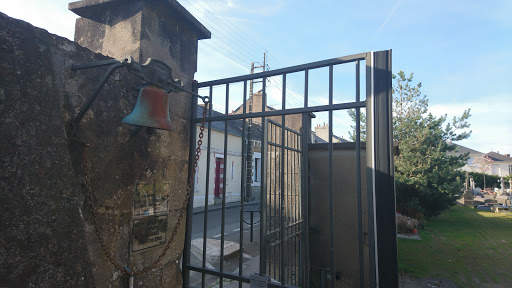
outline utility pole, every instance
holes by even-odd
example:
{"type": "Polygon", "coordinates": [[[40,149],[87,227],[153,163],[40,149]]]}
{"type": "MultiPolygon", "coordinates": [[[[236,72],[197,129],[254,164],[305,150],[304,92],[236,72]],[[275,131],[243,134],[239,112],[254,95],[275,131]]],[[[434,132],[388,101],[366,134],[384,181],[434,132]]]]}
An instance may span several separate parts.
{"type": "MultiPolygon", "coordinates": [[[[253,170],[252,164],[253,160],[252,137],[252,118],[248,118],[247,141],[246,167],[246,193],[245,197],[246,201],[252,201],[252,168],[253,170]]],[[[249,109],[248,113],[252,113],[253,111],[254,83],[258,83],[263,81],[258,81],[250,80],[249,99],[249,109]]],[[[255,66],[254,62],[251,63],[251,74],[254,74],[255,69],[262,68],[264,72],[266,68],[266,53],[265,51],[263,61],[263,65],[259,66],[255,66]]]]}

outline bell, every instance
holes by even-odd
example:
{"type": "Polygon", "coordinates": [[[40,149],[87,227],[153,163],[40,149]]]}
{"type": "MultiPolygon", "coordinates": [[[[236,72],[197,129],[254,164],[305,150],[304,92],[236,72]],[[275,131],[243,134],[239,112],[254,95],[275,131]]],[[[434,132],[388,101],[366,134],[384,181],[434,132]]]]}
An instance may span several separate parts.
{"type": "Polygon", "coordinates": [[[168,94],[163,89],[153,86],[149,86],[141,89],[134,109],[133,109],[132,113],[125,117],[122,121],[122,123],[168,130],[173,131],[175,130],[171,122],[169,114],[169,107],[168,94]]]}

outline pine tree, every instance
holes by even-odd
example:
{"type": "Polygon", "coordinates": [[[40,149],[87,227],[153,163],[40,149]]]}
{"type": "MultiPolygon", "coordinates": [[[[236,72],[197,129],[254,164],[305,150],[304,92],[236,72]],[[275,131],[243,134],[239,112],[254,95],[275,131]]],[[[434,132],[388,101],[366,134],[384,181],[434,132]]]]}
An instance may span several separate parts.
{"type": "MultiPolygon", "coordinates": [[[[467,121],[470,116],[470,110],[465,110],[461,117],[454,117],[451,123],[445,124],[447,115],[437,118],[428,112],[428,98],[421,93],[422,82],[414,84],[412,72],[408,78],[401,70],[397,75],[393,75],[393,136],[394,144],[398,144],[400,153],[394,157],[397,204],[397,210],[403,214],[415,216],[419,213],[428,217],[437,216],[444,210],[455,204],[455,200],[461,195],[463,183],[460,179],[460,173],[458,169],[465,165],[468,155],[456,155],[449,153],[457,147],[449,141],[458,141],[469,138],[471,132],[463,131],[470,126],[467,121]]],[[[348,113],[355,122],[355,113],[348,113]]],[[[354,133],[350,139],[355,140],[354,133]]],[[[363,114],[360,119],[365,119],[363,114]]]]}

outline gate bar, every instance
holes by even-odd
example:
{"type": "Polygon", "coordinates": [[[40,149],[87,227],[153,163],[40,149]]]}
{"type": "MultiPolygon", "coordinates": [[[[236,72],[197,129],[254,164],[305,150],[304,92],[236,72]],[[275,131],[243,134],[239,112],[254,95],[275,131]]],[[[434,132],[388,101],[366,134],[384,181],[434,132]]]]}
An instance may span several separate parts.
{"type": "MultiPolygon", "coordinates": [[[[285,283],[284,256],[285,256],[284,230],[285,204],[285,195],[286,191],[285,182],[285,150],[284,148],[285,144],[286,130],[282,127],[285,127],[285,115],[280,116],[282,120],[281,135],[281,149],[280,153],[281,159],[280,164],[281,168],[280,187],[280,203],[279,207],[280,223],[280,255],[279,259],[280,265],[280,275],[279,280],[281,283],[285,283]]],[[[285,110],[286,100],[286,74],[282,74],[282,110],[285,110]]]]}
{"type": "MultiPolygon", "coordinates": [[[[360,101],[358,102],[348,102],[336,104],[328,105],[323,105],[304,108],[292,108],[285,110],[274,110],[261,112],[257,112],[242,114],[238,114],[228,115],[228,114],[212,117],[207,117],[206,120],[214,122],[216,121],[235,120],[242,119],[263,117],[276,116],[296,114],[302,114],[307,113],[320,112],[351,109],[358,108],[366,108],[366,101],[360,101]]],[[[202,120],[202,118],[195,118],[191,120],[194,123],[200,123],[202,120]]]]}
{"type": "MultiPolygon", "coordinates": [[[[222,198],[222,202],[221,225],[221,247],[220,260],[220,273],[224,272],[224,257],[225,229],[225,225],[226,187],[226,180],[227,162],[228,128],[228,121],[230,120],[225,120],[224,136],[223,167],[223,183],[222,192],[223,190],[222,198]]],[[[226,84],[225,114],[228,114],[229,104],[229,83],[226,84]]],[[[219,279],[219,287],[222,288],[223,286],[223,278],[222,273],[219,279]]]]}
{"type": "MultiPolygon", "coordinates": [[[[333,145],[332,141],[333,135],[333,111],[329,109],[329,141],[328,148],[329,184],[329,188],[330,226],[330,253],[331,287],[332,288],[336,287],[335,284],[336,277],[335,276],[335,251],[334,218],[334,207],[333,184],[333,177],[332,173],[333,161],[332,162],[333,154],[333,145]]],[[[333,65],[329,65],[329,105],[333,105],[333,65]]]]}
{"type": "MultiPolygon", "coordinates": [[[[360,287],[364,287],[364,272],[363,239],[362,209],[361,180],[361,144],[360,113],[360,108],[356,108],[356,171],[356,188],[358,215],[357,213],[358,221],[358,233],[359,265],[360,287]]],[[[360,102],[360,62],[358,59],[356,62],[356,102],[360,102]]]]}
{"type": "MultiPolygon", "coordinates": [[[[303,123],[306,123],[306,125],[303,124],[302,153],[301,172],[302,184],[301,203],[304,223],[303,226],[303,233],[302,238],[304,242],[302,244],[301,251],[304,250],[303,254],[302,263],[304,263],[304,277],[300,277],[301,281],[300,286],[309,285],[309,249],[307,248],[309,244],[309,208],[308,204],[309,198],[308,185],[308,159],[307,155],[308,145],[309,144],[311,135],[310,130],[311,123],[309,114],[302,114],[303,123]]],[[[309,69],[305,69],[304,90],[304,107],[308,108],[309,84],[309,69]]],[[[302,269],[299,270],[302,274],[302,269]]]]}
{"type": "MultiPolygon", "coordinates": [[[[210,157],[211,149],[211,121],[208,122],[208,126],[207,153],[206,176],[205,199],[205,204],[203,233],[203,241],[202,264],[202,268],[206,268],[206,256],[207,236],[208,220],[209,188],[210,176],[209,169],[211,162],[211,155],[210,157]]],[[[211,85],[209,88],[209,96],[210,102],[208,106],[209,110],[209,115],[211,118],[213,104],[212,99],[213,92],[213,88],[211,85]]],[[[201,287],[205,288],[205,280],[206,274],[202,272],[202,280],[201,287]]]]}
{"type": "Polygon", "coordinates": [[[370,52],[366,60],[366,98],[367,102],[366,111],[366,118],[367,122],[366,129],[366,152],[367,156],[366,160],[367,174],[367,195],[368,217],[369,251],[370,273],[370,287],[378,287],[378,268],[377,255],[376,251],[377,247],[376,243],[377,239],[375,223],[375,219],[376,215],[375,210],[375,206],[374,165],[374,160],[375,156],[373,147],[375,146],[374,141],[374,129],[372,120],[374,113],[374,105],[370,105],[374,98],[374,52],[370,52]]]}
{"type": "MultiPolygon", "coordinates": [[[[267,177],[266,177],[268,168],[267,165],[266,152],[267,154],[267,143],[268,139],[265,115],[261,119],[262,126],[263,144],[265,144],[261,146],[261,166],[265,168],[265,172],[263,175],[263,168],[262,171],[262,176],[265,175],[265,177],[262,177],[260,189],[260,229],[260,264],[259,275],[265,275],[266,255],[266,239],[264,230],[267,224],[267,208],[266,204],[267,194],[267,177]]],[[[266,108],[267,101],[266,96],[266,86],[267,78],[263,76],[262,89],[262,111],[265,112],[266,108]]]]}
{"type": "MultiPolygon", "coordinates": [[[[182,265],[184,266],[190,262],[191,244],[191,232],[186,232],[184,242],[184,249],[182,265]]],[[[192,229],[193,205],[193,201],[189,201],[187,205],[187,210],[185,211],[187,220],[185,226],[186,224],[186,231],[191,231],[192,229]]],[[[189,168],[187,180],[193,172],[194,166],[194,157],[195,149],[189,148],[189,168]]],[[[189,147],[195,146],[196,140],[197,125],[191,122],[190,125],[191,125],[190,142],[189,147]]],[[[191,109],[193,117],[197,116],[197,108],[198,98],[194,96],[191,101],[191,109]]],[[[190,273],[187,273],[186,269],[182,269],[182,277],[184,285],[188,286],[190,279],[190,273]]],[[[195,181],[192,181],[191,186],[190,192],[189,199],[193,199],[194,195],[194,187],[195,181]]],[[[197,92],[197,82],[192,82],[192,88],[194,92],[197,92]]]]}
{"type": "MultiPolygon", "coordinates": [[[[244,247],[243,243],[244,235],[244,223],[243,219],[244,215],[244,209],[245,195],[247,192],[247,187],[246,182],[248,182],[246,177],[247,163],[247,157],[248,159],[247,150],[247,145],[246,141],[252,141],[249,137],[246,140],[246,129],[247,123],[244,118],[242,129],[242,156],[241,187],[241,195],[240,202],[241,200],[240,219],[240,231],[239,236],[240,240],[239,253],[239,276],[243,276],[243,257],[244,247]]],[[[245,114],[246,112],[247,81],[247,80],[244,81],[243,96],[243,108],[242,113],[245,114]]],[[[244,282],[239,281],[239,288],[242,288],[242,283],[244,282]]],[[[252,224],[252,218],[251,220],[251,226],[252,224]]],[[[252,226],[251,228],[251,234],[252,232],[252,226]]],[[[252,159],[249,160],[252,161],[252,159]]]]}
{"type": "Polygon", "coordinates": [[[357,60],[364,60],[368,53],[358,53],[360,54],[355,54],[336,58],[299,65],[278,69],[240,76],[232,77],[199,83],[197,87],[200,88],[209,86],[213,86],[220,85],[228,83],[239,82],[246,80],[251,80],[260,78],[264,78],[286,74],[290,74],[295,72],[299,72],[303,71],[307,69],[314,69],[319,68],[326,67],[330,65],[335,65],[353,62],[357,60]]]}

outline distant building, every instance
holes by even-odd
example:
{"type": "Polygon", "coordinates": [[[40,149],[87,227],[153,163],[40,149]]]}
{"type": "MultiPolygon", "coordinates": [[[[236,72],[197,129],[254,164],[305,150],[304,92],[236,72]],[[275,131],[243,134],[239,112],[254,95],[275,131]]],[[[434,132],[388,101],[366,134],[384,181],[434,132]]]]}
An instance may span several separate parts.
{"type": "MultiPolygon", "coordinates": [[[[325,123],[322,125],[319,124],[315,126],[315,135],[322,140],[327,143],[329,142],[329,125],[325,123]]],[[[349,141],[341,137],[337,136],[333,134],[332,137],[332,142],[335,143],[340,143],[349,142],[349,141]]],[[[315,141],[317,140],[316,138],[314,143],[321,143],[323,142],[317,141],[319,142],[315,141]]]]}
{"type": "Polygon", "coordinates": [[[494,175],[504,177],[512,174],[512,159],[509,154],[499,154],[499,152],[492,152],[484,153],[453,143],[449,143],[456,146],[456,150],[450,153],[457,155],[461,155],[464,154],[469,153],[469,157],[465,166],[462,167],[461,170],[471,172],[479,172],[476,167],[475,159],[480,158],[486,156],[492,160],[490,167],[484,174],[490,175],[494,175]]]}

